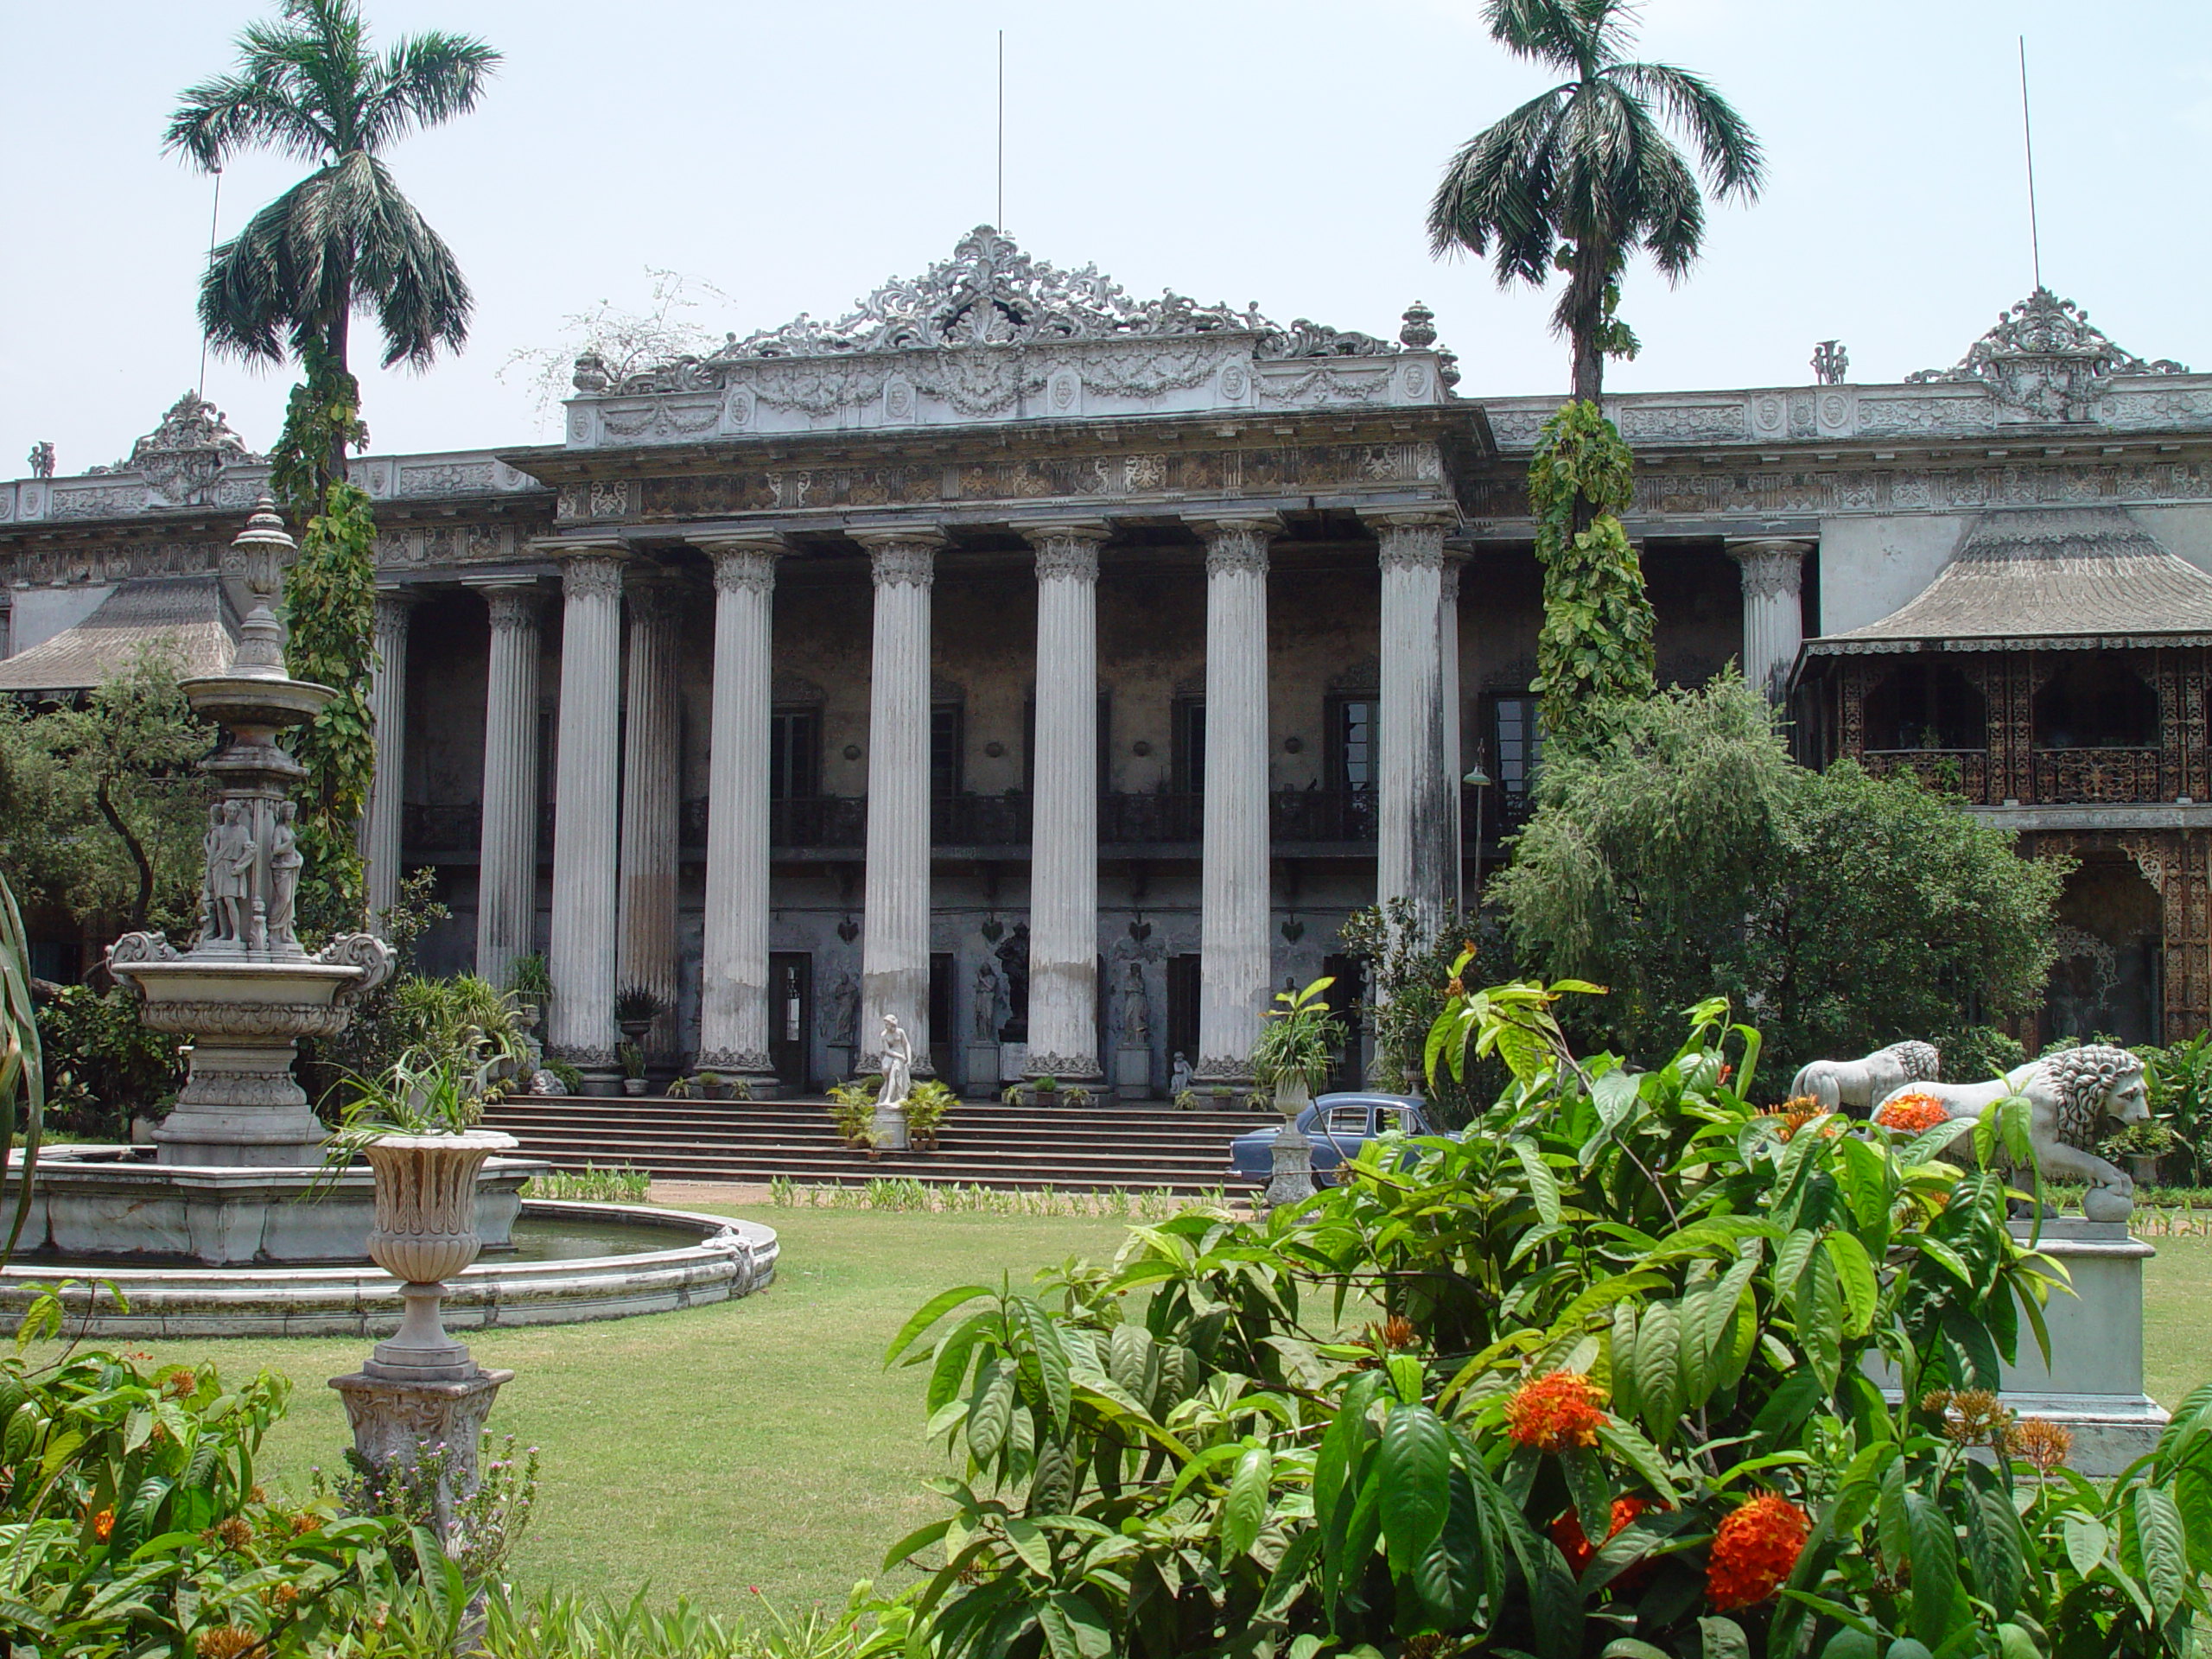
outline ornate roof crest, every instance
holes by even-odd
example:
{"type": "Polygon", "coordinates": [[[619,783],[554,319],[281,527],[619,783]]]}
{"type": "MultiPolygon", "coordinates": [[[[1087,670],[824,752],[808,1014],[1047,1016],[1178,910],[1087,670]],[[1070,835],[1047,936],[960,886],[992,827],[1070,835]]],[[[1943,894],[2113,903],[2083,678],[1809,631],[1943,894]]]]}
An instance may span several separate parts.
{"type": "Polygon", "coordinates": [[[1092,265],[1068,272],[1020,251],[1010,238],[986,225],[963,237],[949,259],[933,265],[918,279],[893,280],[861,300],[851,313],[832,322],[803,315],[780,327],[736,339],[705,358],[682,357],[611,385],[603,362],[590,353],[577,359],[575,384],[580,391],[641,393],[697,390],[721,384],[721,365],[752,359],[826,357],[1068,341],[1166,338],[1231,333],[1256,336],[1255,358],[1281,359],[1381,355],[1400,348],[1374,336],[1334,330],[1301,318],[1286,329],[1261,315],[1255,305],[1240,312],[1223,304],[1205,306],[1168,290],[1156,299],[1137,301],[1092,265]]]}
{"type": "Polygon", "coordinates": [[[129,458],[111,467],[91,468],[92,474],[137,472],[169,505],[202,505],[206,492],[232,464],[255,464],[265,459],[251,452],[227,424],[221,410],[188,390],[171,406],[155,431],[137,440],[129,458]]]}
{"type": "Polygon", "coordinates": [[[2187,373],[2185,366],[2170,359],[2146,361],[2122,349],[2089,323],[2085,310],[2039,285],[2029,297],[2012,307],[1954,368],[1918,372],[1908,377],[1909,384],[1977,381],[1989,386],[2002,404],[2031,419],[2073,421],[2088,418],[2089,405],[2103,389],[2103,382],[2115,374],[2152,375],[2187,373]]]}

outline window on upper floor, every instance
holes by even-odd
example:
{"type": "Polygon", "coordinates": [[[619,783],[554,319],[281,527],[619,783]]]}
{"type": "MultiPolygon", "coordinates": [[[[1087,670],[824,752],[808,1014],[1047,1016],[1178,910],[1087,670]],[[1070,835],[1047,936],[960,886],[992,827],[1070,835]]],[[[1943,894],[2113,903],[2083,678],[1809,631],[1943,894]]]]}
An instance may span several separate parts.
{"type": "Polygon", "coordinates": [[[2034,696],[2031,709],[2034,745],[2042,749],[2152,747],[2158,744],[2160,725],[2157,696],[2149,683],[2116,652],[2066,652],[2060,666],[2034,696]]]}
{"type": "Polygon", "coordinates": [[[778,800],[814,798],[821,794],[821,714],[817,709],[777,709],[772,712],[770,738],[770,798],[778,800]]]}
{"type": "Polygon", "coordinates": [[[1867,689],[1862,708],[1863,749],[1873,753],[1916,750],[1975,751],[1987,747],[1986,700],[1978,688],[1957,668],[1935,661],[1908,661],[1892,667],[1867,689]]]}
{"type": "Polygon", "coordinates": [[[1178,792],[1194,795],[1205,792],[1205,705],[1202,697],[1185,697],[1177,699],[1173,710],[1173,759],[1174,788],[1178,792]]]}
{"type": "Polygon", "coordinates": [[[933,799],[946,800],[962,792],[964,778],[964,712],[963,703],[947,701],[932,703],[931,713],[930,741],[931,787],[933,799]]]}
{"type": "Polygon", "coordinates": [[[1370,793],[1379,786],[1378,721],[1379,705],[1372,697],[1338,696],[1329,699],[1329,785],[1342,794],[1370,793]]]}

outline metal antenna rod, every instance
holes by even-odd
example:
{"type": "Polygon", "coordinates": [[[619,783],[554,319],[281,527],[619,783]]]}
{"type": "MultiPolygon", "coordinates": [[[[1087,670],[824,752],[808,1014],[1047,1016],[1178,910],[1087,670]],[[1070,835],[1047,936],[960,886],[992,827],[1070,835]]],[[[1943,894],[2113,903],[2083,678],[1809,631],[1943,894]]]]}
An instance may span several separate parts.
{"type": "Polygon", "coordinates": [[[1004,29],[997,30],[997,189],[995,228],[1004,232],[1005,82],[1004,29]]]}
{"type": "Polygon", "coordinates": [[[2039,290],[2043,286],[2040,272],[2039,233],[2037,220],[2027,67],[2024,49],[2024,34],[2018,37],[2018,45],[2024,137],[2031,223],[2031,258],[2036,288],[2039,290]]]}
{"type": "MultiPolygon", "coordinates": [[[[213,168],[214,180],[213,196],[211,213],[208,259],[211,270],[214,255],[219,213],[221,169],[219,166],[213,168]]],[[[207,358],[207,340],[204,328],[202,334],[198,391],[196,395],[204,400],[207,358]]]]}

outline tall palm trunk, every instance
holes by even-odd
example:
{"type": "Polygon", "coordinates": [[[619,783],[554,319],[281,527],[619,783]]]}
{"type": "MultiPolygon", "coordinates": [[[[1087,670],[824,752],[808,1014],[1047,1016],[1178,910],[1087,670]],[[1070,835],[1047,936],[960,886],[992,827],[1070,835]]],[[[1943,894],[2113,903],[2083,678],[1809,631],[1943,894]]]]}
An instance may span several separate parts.
{"type": "Polygon", "coordinates": [[[1567,305],[1573,351],[1573,398],[1599,404],[1602,401],[1605,364],[1605,295],[1609,276],[1607,247],[1595,236],[1580,238],[1576,244],[1567,305]]]}
{"type": "MultiPolygon", "coordinates": [[[[348,351],[352,299],[350,280],[340,284],[340,295],[336,309],[327,327],[325,339],[332,364],[341,378],[349,374],[348,351]]],[[[323,469],[326,475],[317,496],[327,502],[329,485],[346,478],[346,435],[334,427],[323,469]]]]}

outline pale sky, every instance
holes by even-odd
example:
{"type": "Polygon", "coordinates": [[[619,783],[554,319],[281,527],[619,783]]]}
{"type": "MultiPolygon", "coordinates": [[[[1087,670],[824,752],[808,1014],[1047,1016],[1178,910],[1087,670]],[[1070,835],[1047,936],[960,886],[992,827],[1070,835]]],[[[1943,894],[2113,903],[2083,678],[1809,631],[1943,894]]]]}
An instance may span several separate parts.
{"type": "MultiPolygon", "coordinates": [[[[1141,297],[1163,289],[1391,336],[1408,301],[1428,301],[1476,397],[1561,391],[1567,356],[1546,329],[1550,296],[1500,293],[1484,267],[1429,258],[1425,203],[1452,148],[1546,83],[1489,42],[1472,0],[1127,0],[1109,8],[1017,0],[369,0],[380,38],[435,25],[481,35],[507,56],[479,112],[390,152],[399,182],[455,250],[479,301],[470,346],[424,374],[376,371],[372,327],[354,334],[375,449],[386,453],[538,442],[551,435],[510,354],[561,336],[564,318],[603,301],[641,309],[653,265],[713,284],[730,299],[690,315],[717,334],[842,311],[886,277],[916,273],[994,213],[994,33],[1007,31],[1006,225],[1025,249],[1065,267],[1093,263],[1141,297]]],[[[2031,284],[2015,35],[2028,36],[2045,280],[2129,350],[2212,370],[2212,219],[2202,205],[2212,123],[2212,10],[2201,0],[2129,0],[2094,8],[2025,0],[1649,0],[1640,51],[1709,74],[1764,138],[1770,181],[1758,205],[1713,212],[1704,264],[1680,289],[1637,268],[1623,306],[1646,352],[1612,374],[1622,390],[1808,384],[1813,342],[1840,336],[1859,382],[1949,364],[2031,284]]],[[[159,152],[160,130],[181,87],[228,67],[238,28],[264,10],[242,0],[0,0],[0,152],[11,159],[0,245],[0,478],[23,474],[31,442],[53,439],[65,474],[119,458],[200,372],[193,302],[207,241],[211,182],[159,152]]],[[[256,449],[274,439],[288,376],[211,360],[207,391],[256,449]]],[[[257,157],[225,175],[219,221],[226,238],[302,169],[257,157]]]]}

